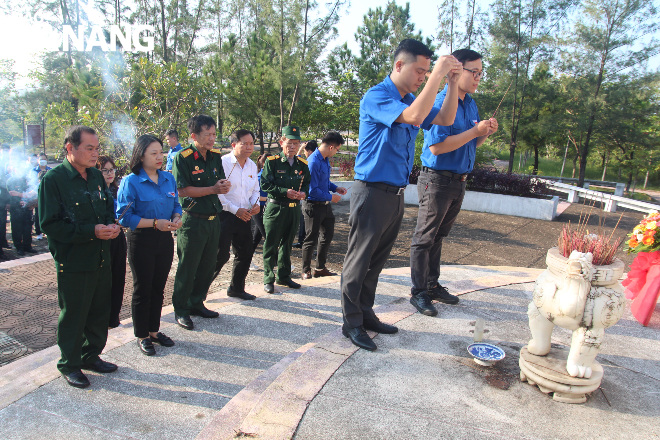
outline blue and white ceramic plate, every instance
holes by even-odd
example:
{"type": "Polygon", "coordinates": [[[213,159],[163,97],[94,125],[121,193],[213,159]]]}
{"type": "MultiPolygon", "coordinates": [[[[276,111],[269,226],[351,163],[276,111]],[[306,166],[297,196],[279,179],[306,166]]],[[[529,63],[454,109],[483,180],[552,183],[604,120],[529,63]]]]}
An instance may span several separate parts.
{"type": "Polygon", "coordinates": [[[489,366],[502,359],[505,357],[505,352],[501,348],[491,344],[483,343],[474,343],[469,345],[467,349],[470,354],[475,358],[475,362],[482,365],[489,366]]]}

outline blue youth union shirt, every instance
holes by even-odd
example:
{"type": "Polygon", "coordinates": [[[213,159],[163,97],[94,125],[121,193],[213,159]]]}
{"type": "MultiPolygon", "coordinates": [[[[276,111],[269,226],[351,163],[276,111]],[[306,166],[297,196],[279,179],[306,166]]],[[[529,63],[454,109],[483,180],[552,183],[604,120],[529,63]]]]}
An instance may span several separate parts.
{"type": "Polygon", "coordinates": [[[336,192],[337,186],[330,181],[330,175],[331,167],[328,158],[324,158],[318,148],[308,157],[308,165],[311,177],[308,200],[315,201],[331,201],[332,199],[330,192],[336,192]]]}
{"type": "MultiPolygon", "coordinates": [[[[477,105],[470,95],[466,94],[464,100],[459,99],[454,125],[448,126],[439,126],[435,125],[424,131],[424,145],[421,157],[422,164],[431,169],[448,171],[459,174],[469,173],[473,170],[477,145],[477,138],[473,139],[454,151],[435,156],[428,148],[432,145],[443,142],[447,137],[462,133],[474,127],[480,120],[477,105]]],[[[447,91],[447,85],[444,90],[437,95],[434,106],[440,108],[444,101],[447,91]]]]}
{"type": "Polygon", "coordinates": [[[174,159],[177,153],[182,150],[181,144],[180,143],[175,146],[175,147],[171,148],[167,155],[167,159],[166,170],[171,172],[172,168],[174,159]]]}
{"type": "Polygon", "coordinates": [[[175,213],[183,214],[178,199],[178,195],[175,178],[172,174],[158,170],[158,184],[154,183],[142,168],[137,175],[132,173],[123,179],[118,190],[116,216],[119,217],[124,211],[129,203],[133,202],[120,222],[121,225],[135,230],[138,224],[142,218],[153,219],[171,219],[175,213]]]}
{"type": "MultiPolygon", "coordinates": [[[[411,105],[415,98],[413,94],[407,94],[402,98],[397,88],[388,75],[384,81],[368,90],[360,102],[359,146],[355,164],[355,179],[370,182],[379,182],[402,187],[409,184],[409,176],[413,167],[415,148],[415,139],[420,128],[409,124],[395,122],[402,112],[411,105]]],[[[434,106],[430,113],[422,124],[422,128],[427,129],[431,127],[433,120],[441,108],[434,106]]]]}

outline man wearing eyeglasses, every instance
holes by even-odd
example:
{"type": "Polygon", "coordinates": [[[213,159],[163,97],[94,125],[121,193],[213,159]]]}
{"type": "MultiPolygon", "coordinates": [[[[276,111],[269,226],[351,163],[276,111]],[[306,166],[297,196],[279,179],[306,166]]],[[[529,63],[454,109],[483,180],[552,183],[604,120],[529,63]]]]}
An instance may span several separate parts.
{"type": "MultiPolygon", "coordinates": [[[[411,246],[411,275],[413,285],[411,303],[423,314],[434,317],[438,313],[431,300],[435,300],[448,304],[458,304],[458,297],[451,295],[439,282],[442,241],[449,233],[460,211],[465,192],[467,174],[472,171],[477,148],[492,134],[497,131],[498,124],[494,117],[481,122],[476,104],[470,95],[475,92],[483,75],[483,68],[480,53],[467,49],[456,50],[452,55],[463,64],[463,72],[458,82],[458,106],[454,123],[450,126],[436,126],[424,131],[424,145],[421,157],[423,166],[418,181],[419,211],[417,224],[411,246]]],[[[436,96],[435,107],[442,106],[449,90],[447,86],[436,96]]]]}

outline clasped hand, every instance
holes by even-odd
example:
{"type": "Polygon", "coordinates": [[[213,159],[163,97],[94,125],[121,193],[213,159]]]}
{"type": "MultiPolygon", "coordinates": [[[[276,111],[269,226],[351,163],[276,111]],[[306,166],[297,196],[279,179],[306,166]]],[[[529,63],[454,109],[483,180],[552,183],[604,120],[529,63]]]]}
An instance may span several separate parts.
{"type": "Polygon", "coordinates": [[[122,228],[118,225],[113,223],[108,225],[99,224],[95,225],[95,233],[96,237],[102,240],[108,240],[116,238],[119,234],[122,228]]]}
{"type": "Polygon", "coordinates": [[[494,117],[489,119],[480,121],[476,126],[477,132],[479,136],[487,136],[491,135],[497,131],[498,127],[498,122],[494,117]]]}
{"type": "Polygon", "coordinates": [[[229,191],[231,187],[231,183],[230,181],[226,179],[222,179],[217,181],[212,188],[214,194],[227,194],[229,191]]]}
{"type": "Polygon", "coordinates": [[[246,222],[250,221],[252,216],[259,213],[260,209],[259,204],[254,204],[250,210],[244,208],[240,208],[237,210],[235,215],[240,219],[246,222]]]}
{"type": "Polygon", "coordinates": [[[290,188],[287,192],[287,197],[294,200],[304,200],[306,196],[307,195],[303,192],[296,191],[290,188]]]}

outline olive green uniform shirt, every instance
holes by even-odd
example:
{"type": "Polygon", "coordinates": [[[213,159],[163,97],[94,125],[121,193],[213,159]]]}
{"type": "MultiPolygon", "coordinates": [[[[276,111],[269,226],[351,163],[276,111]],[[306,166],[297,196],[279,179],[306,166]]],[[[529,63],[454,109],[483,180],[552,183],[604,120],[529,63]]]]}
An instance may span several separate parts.
{"type": "Polygon", "coordinates": [[[46,174],[40,184],[38,198],[39,220],[41,228],[48,238],[49,249],[53,256],[58,272],[69,272],[92,271],[110,265],[110,241],[96,238],[95,227],[98,223],[106,225],[114,223],[114,204],[101,172],[95,168],[86,168],[87,180],[86,181],[66,158],[62,164],[54,168],[46,174]]]}
{"type": "Polygon", "coordinates": [[[302,191],[308,196],[309,186],[311,179],[308,166],[306,160],[296,156],[291,167],[285,154],[276,156],[269,156],[265,163],[261,178],[261,190],[267,193],[270,198],[280,201],[298,202],[287,197],[287,192],[290,188],[296,191],[302,191]]]}
{"type": "MultiPolygon", "coordinates": [[[[175,157],[172,171],[176,181],[178,188],[184,188],[189,186],[198,187],[210,187],[216,184],[216,182],[225,178],[221,157],[221,153],[219,149],[212,149],[206,152],[206,160],[193,144],[186,148],[180,151],[175,157]]],[[[217,215],[223,210],[217,194],[211,194],[206,196],[193,198],[189,197],[180,197],[179,201],[184,211],[204,215],[217,215]],[[189,207],[193,201],[196,202],[192,208],[189,207]]]]}

